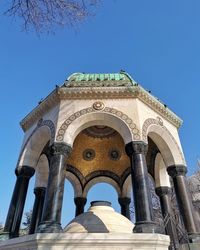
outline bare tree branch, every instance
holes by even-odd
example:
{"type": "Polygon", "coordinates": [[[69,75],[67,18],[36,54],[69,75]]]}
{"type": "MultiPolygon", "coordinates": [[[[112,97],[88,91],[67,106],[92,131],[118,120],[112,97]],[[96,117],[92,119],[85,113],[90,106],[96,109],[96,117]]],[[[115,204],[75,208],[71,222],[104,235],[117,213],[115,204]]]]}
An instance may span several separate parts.
{"type": "Polygon", "coordinates": [[[13,0],[9,8],[5,13],[6,14],[13,17],[20,17],[22,21],[22,25],[24,30],[28,31],[34,29],[37,33],[47,32],[51,32],[55,28],[59,26],[74,26],[83,21],[89,16],[93,14],[94,9],[101,0],[13,0]]]}

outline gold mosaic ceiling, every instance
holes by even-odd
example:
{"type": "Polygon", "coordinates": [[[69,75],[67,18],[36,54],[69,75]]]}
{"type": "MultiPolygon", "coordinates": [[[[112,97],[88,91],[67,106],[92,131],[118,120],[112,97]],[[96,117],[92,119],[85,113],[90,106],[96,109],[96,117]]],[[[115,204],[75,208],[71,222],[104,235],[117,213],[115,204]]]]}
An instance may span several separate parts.
{"type": "Polygon", "coordinates": [[[121,136],[116,131],[111,128],[104,126],[93,126],[82,131],[76,138],[73,146],[73,150],[70,157],[66,163],[69,164],[76,168],[81,172],[84,177],[93,172],[100,170],[107,170],[112,172],[120,176],[130,165],[130,161],[127,155],[126,155],[124,147],[125,147],[124,142],[121,136]]]}

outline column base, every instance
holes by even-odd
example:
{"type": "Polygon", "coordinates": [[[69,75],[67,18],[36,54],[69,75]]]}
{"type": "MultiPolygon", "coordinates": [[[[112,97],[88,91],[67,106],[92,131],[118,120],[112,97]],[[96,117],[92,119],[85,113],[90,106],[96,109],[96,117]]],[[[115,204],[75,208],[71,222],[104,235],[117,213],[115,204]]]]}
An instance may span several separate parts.
{"type": "Polygon", "coordinates": [[[192,243],[200,243],[200,234],[198,233],[188,233],[189,242],[192,243]]]}
{"type": "Polygon", "coordinates": [[[0,234],[0,241],[2,241],[10,239],[10,235],[9,232],[3,232],[1,233],[0,234]]]}
{"type": "Polygon", "coordinates": [[[144,222],[136,222],[135,225],[134,230],[133,228],[133,233],[160,233],[160,231],[161,231],[156,223],[147,221],[142,221],[144,222]]]}
{"type": "Polygon", "coordinates": [[[45,221],[41,223],[40,223],[37,230],[37,233],[58,233],[62,232],[62,229],[61,224],[53,221],[45,221]]]}

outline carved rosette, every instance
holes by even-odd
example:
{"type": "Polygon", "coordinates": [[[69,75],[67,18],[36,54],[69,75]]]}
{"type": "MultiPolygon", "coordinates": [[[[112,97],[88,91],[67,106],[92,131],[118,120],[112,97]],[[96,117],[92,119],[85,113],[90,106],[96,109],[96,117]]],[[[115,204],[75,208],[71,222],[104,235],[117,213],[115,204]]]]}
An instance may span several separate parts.
{"type": "Polygon", "coordinates": [[[105,106],[103,102],[99,101],[98,101],[93,104],[93,108],[96,110],[103,110],[105,106]]]}
{"type": "Polygon", "coordinates": [[[72,150],[71,146],[67,145],[66,143],[60,142],[55,142],[51,145],[50,150],[50,152],[52,156],[55,155],[63,155],[67,157],[69,156],[72,150]]]}
{"type": "Polygon", "coordinates": [[[185,176],[187,172],[187,167],[183,165],[171,165],[173,166],[169,166],[167,169],[168,174],[173,178],[177,176],[185,176]]]}

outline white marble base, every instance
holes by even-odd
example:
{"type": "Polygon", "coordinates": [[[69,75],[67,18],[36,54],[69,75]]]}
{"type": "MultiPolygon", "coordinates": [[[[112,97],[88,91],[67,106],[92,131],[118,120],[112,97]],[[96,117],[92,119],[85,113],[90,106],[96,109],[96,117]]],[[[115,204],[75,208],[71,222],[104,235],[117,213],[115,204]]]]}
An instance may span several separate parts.
{"type": "Polygon", "coordinates": [[[0,250],[63,250],[70,249],[77,250],[81,249],[104,250],[108,250],[112,249],[119,250],[168,250],[169,242],[169,237],[165,235],[157,234],[146,234],[112,233],[59,233],[42,234],[37,234],[24,236],[17,238],[4,241],[0,243],[0,250]]]}

